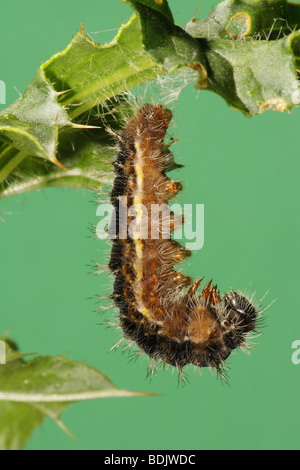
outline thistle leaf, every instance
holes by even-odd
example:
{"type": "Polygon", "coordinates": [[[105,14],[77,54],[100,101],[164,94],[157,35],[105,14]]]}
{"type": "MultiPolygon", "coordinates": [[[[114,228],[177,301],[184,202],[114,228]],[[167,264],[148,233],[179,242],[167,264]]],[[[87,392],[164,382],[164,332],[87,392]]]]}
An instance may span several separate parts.
{"type": "Polygon", "coordinates": [[[107,160],[112,160],[111,146],[113,142],[111,136],[107,131],[107,126],[115,130],[122,126],[124,118],[131,111],[120,95],[126,90],[138,84],[156,77],[160,69],[149,56],[143,53],[139,19],[133,16],[127,25],[123,25],[114,40],[107,44],[101,45],[91,40],[82,28],[76,35],[68,47],[43,64],[22,97],[0,113],[0,197],[5,197],[22,192],[49,186],[60,186],[101,189],[102,185],[112,181],[113,167],[107,165],[107,160]]]}
{"type": "Polygon", "coordinates": [[[4,339],[6,347],[6,365],[0,365],[0,450],[14,450],[23,448],[34,430],[48,417],[54,420],[62,430],[70,434],[60,419],[62,413],[66,407],[75,402],[99,398],[118,397],[145,396],[145,393],[127,391],[119,389],[105,376],[100,372],[79,362],[75,362],[62,356],[55,357],[45,356],[35,357],[27,361],[24,360],[25,355],[20,354],[14,342],[4,339]]]}
{"type": "Polygon", "coordinates": [[[182,69],[191,68],[198,72],[197,88],[205,88],[222,96],[227,104],[249,116],[261,113],[269,109],[282,112],[289,111],[300,104],[299,70],[300,66],[300,5],[283,0],[226,0],[218,4],[205,20],[192,19],[184,29],[176,25],[167,0],[121,0],[131,6],[135,13],[126,25],[122,25],[114,40],[105,44],[98,44],[91,39],[82,27],[65,50],[55,55],[41,66],[33,80],[22,97],[0,113],[0,198],[49,186],[62,186],[101,189],[103,184],[111,184],[113,173],[111,147],[113,143],[108,127],[116,131],[124,124],[124,117],[131,113],[122,96],[135,86],[182,69]]]}

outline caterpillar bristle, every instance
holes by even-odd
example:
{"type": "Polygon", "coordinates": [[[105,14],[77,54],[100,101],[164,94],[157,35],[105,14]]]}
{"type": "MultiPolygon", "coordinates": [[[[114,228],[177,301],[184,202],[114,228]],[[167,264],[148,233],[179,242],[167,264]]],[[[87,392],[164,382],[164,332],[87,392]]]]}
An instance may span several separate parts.
{"type": "MultiPolygon", "coordinates": [[[[176,163],[170,148],[177,140],[164,141],[172,116],[171,111],[163,106],[148,103],[140,108],[135,103],[136,113],[134,117],[129,113],[124,115],[125,127],[119,134],[107,127],[108,132],[116,139],[118,152],[116,160],[112,163],[115,170],[115,182],[109,198],[115,212],[114,220],[117,230],[115,238],[110,241],[112,247],[108,269],[114,280],[112,303],[103,307],[103,312],[115,308],[119,311],[117,323],[110,321],[110,326],[121,328],[124,335],[110,350],[117,350],[122,344],[122,354],[130,351],[132,361],[144,354],[150,358],[146,376],[151,380],[158,370],[170,367],[178,372],[178,382],[182,384],[187,380],[184,367],[190,364],[197,370],[207,368],[215,372],[222,382],[227,383],[226,360],[231,353],[237,349],[247,350],[251,349],[251,337],[257,335],[260,314],[265,311],[255,303],[254,296],[232,290],[222,296],[216,284],[211,280],[199,291],[204,278],[194,281],[174,267],[191,256],[191,252],[170,237],[185,222],[181,214],[177,215],[169,209],[168,203],[182,191],[182,183],[168,178],[165,173],[183,166],[176,163]],[[162,208],[152,227],[156,230],[156,237],[151,237],[152,233],[147,224],[145,232],[141,231],[143,220],[149,220],[154,204],[162,208]],[[132,233],[128,230],[126,238],[120,230],[121,211],[125,208],[128,212],[125,229],[130,229],[133,222],[137,222],[132,233]],[[132,206],[136,206],[135,219],[130,211],[132,206]],[[134,347],[138,348],[137,352],[131,352],[134,347]]],[[[96,263],[93,267],[97,274],[103,274],[106,269],[96,263]]],[[[92,232],[97,233],[97,227],[92,227],[92,232]]]]}

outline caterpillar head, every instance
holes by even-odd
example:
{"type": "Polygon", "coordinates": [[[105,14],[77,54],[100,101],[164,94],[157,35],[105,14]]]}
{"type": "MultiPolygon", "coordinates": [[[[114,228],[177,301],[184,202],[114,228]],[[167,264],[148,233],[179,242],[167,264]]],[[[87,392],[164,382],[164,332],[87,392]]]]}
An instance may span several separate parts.
{"type": "Polygon", "coordinates": [[[247,335],[255,330],[257,321],[258,313],[256,309],[250,301],[244,296],[233,291],[224,295],[223,302],[225,311],[223,323],[224,332],[228,346],[232,349],[242,346],[245,341],[247,335]]]}

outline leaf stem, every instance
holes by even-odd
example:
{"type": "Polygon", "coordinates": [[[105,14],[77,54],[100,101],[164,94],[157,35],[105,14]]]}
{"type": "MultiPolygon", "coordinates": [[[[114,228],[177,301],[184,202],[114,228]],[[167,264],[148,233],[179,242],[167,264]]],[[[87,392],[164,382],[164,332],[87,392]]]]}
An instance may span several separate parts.
{"type": "Polygon", "coordinates": [[[10,174],[28,155],[26,152],[21,152],[16,149],[12,147],[8,147],[8,149],[1,153],[1,157],[2,161],[0,161],[0,183],[4,181],[10,174]],[[8,156],[11,150],[16,154],[12,157],[8,156]],[[2,165],[3,159],[5,163],[2,165]],[[7,156],[9,158],[4,158],[7,156]]]}

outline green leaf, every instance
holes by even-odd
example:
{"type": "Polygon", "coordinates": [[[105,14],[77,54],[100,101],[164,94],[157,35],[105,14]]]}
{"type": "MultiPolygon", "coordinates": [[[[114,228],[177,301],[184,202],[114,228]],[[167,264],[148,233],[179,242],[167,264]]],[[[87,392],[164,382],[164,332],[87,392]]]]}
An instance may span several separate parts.
{"type": "MultiPolygon", "coordinates": [[[[79,132],[73,129],[61,133],[57,150],[58,158],[65,168],[65,170],[50,162],[31,155],[27,155],[19,162],[18,166],[9,177],[4,180],[0,186],[0,198],[11,196],[28,191],[41,189],[41,188],[53,186],[85,188],[101,190],[102,186],[106,184],[111,184],[113,177],[113,171],[112,162],[114,158],[113,152],[111,148],[113,141],[103,129],[93,130],[92,129],[79,132]]],[[[11,147],[7,157],[8,166],[11,163],[13,158],[17,158],[22,154],[11,147]]]]}
{"type": "Polygon", "coordinates": [[[69,187],[84,188],[101,191],[103,185],[111,185],[114,177],[114,171],[112,163],[115,159],[114,149],[117,140],[110,133],[116,133],[122,125],[124,118],[132,115],[132,110],[127,101],[120,96],[115,100],[111,100],[101,115],[98,109],[93,110],[87,115],[83,115],[82,119],[90,122],[90,129],[66,128],[59,135],[57,150],[58,159],[65,169],[53,164],[48,161],[32,155],[22,154],[16,149],[8,145],[2,154],[2,160],[0,157],[0,174],[5,172],[7,176],[0,186],[0,199],[27,191],[36,190],[46,187],[69,187]],[[12,165],[19,159],[17,169],[12,165]],[[10,167],[14,170],[9,172],[10,167]]]}
{"type": "Polygon", "coordinates": [[[202,50],[192,36],[188,34],[181,28],[174,24],[173,17],[164,13],[163,8],[167,8],[167,3],[165,0],[159,9],[156,0],[150,0],[146,1],[140,0],[121,0],[131,6],[139,16],[141,22],[143,43],[146,51],[153,59],[156,62],[162,66],[166,73],[171,73],[176,71],[182,67],[189,67],[195,63],[201,63],[205,68],[205,58],[202,50]]]}
{"type": "MultiPolygon", "coordinates": [[[[4,198],[10,196],[34,190],[38,190],[47,187],[61,187],[84,188],[100,191],[104,185],[111,185],[114,177],[112,163],[114,158],[112,152],[104,142],[92,141],[92,135],[88,134],[79,137],[77,133],[71,140],[60,144],[59,157],[61,162],[66,166],[66,171],[60,168],[47,162],[42,163],[37,157],[27,156],[25,160],[21,162],[10,178],[6,179],[0,187],[0,198],[4,198]],[[74,141],[77,142],[80,140],[78,147],[73,147],[74,141]]],[[[18,152],[17,156],[22,155],[18,152]]]]}
{"type": "Polygon", "coordinates": [[[285,0],[226,0],[218,5],[211,13],[206,20],[198,20],[194,18],[186,27],[186,31],[199,41],[199,45],[203,48],[208,64],[208,89],[222,96],[228,104],[241,111],[248,116],[261,113],[269,109],[277,111],[289,111],[294,107],[300,104],[299,68],[299,49],[298,44],[300,32],[295,30],[300,22],[300,5],[290,3],[285,0]]]}
{"type": "Polygon", "coordinates": [[[224,97],[227,103],[242,111],[247,115],[259,114],[269,109],[277,111],[289,111],[295,106],[300,104],[300,90],[293,50],[293,42],[299,38],[299,33],[295,33],[276,41],[230,41],[230,45],[227,40],[211,40],[207,46],[206,55],[209,63],[210,71],[208,88],[224,97]]]}
{"type": "Polygon", "coordinates": [[[24,362],[24,355],[20,354],[12,341],[6,339],[6,365],[0,365],[0,449],[3,450],[24,448],[34,429],[42,423],[45,417],[49,417],[55,421],[59,427],[70,434],[60,419],[62,413],[66,407],[75,402],[99,398],[118,397],[145,396],[145,393],[127,391],[116,388],[110,380],[100,372],[79,362],[72,361],[62,356],[54,357],[37,357],[24,362]]]}
{"type": "Polygon", "coordinates": [[[300,5],[287,2],[287,0],[225,0],[216,6],[205,20],[198,20],[194,17],[188,24],[185,29],[191,35],[196,38],[206,38],[208,39],[228,37],[250,38],[255,37],[261,40],[275,40],[280,36],[290,34],[296,26],[300,24],[300,5]]]}
{"type": "Polygon", "coordinates": [[[169,73],[183,67],[191,67],[199,72],[199,87],[208,89],[222,96],[228,104],[241,111],[248,116],[260,113],[268,109],[279,111],[288,111],[300,103],[300,90],[298,78],[299,49],[297,39],[300,33],[292,30],[296,25],[296,19],[300,21],[300,6],[291,4],[284,0],[227,0],[219,4],[206,19],[199,21],[194,18],[187,26],[185,32],[155,7],[155,2],[146,2],[139,0],[124,0],[140,15],[144,47],[148,54],[155,60],[169,73]]]}
{"type": "Polygon", "coordinates": [[[143,53],[139,19],[133,16],[127,25],[123,25],[114,40],[104,45],[100,45],[91,40],[83,29],[76,35],[70,44],[64,51],[57,54],[41,66],[35,77],[21,98],[0,113],[0,193],[0,197],[5,197],[22,192],[49,186],[63,186],[101,189],[102,184],[112,181],[113,167],[107,165],[107,159],[112,160],[112,139],[106,128],[111,127],[115,130],[122,126],[125,115],[131,112],[127,103],[117,95],[138,84],[156,77],[160,69],[151,58],[143,53]]]}
{"type": "Polygon", "coordinates": [[[126,3],[139,4],[147,7],[158,12],[163,15],[170,21],[174,24],[174,19],[167,0],[138,0],[134,1],[128,0],[120,0],[126,3]]]}
{"type": "Polygon", "coordinates": [[[66,50],[56,55],[43,66],[44,73],[52,84],[57,92],[62,93],[60,103],[68,109],[69,116],[73,119],[96,106],[104,103],[127,90],[139,84],[157,77],[159,70],[156,63],[148,56],[144,54],[140,31],[140,22],[136,16],[132,16],[128,24],[122,25],[114,40],[102,45],[91,40],[83,29],[76,35],[66,50]]]}
{"type": "Polygon", "coordinates": [[[40,69],[22,97],[0,113],[0,135],[4,142],[10,142],[13,147],[19,150],[23,153],[35,155],[50,161],[58,164],[56,156],[58,136],[58,130],[63,127],[72,125],[67,113],[63,107],[58,104],[58,95],[48,83],[40,69]]]}
{"type": "Polygon", "coordinates": [[[108,127],[118,131],[124,122],[123,115],[131,115],[121,95],[135,86],[182,69],[192,68],[198,72],[197,88],[205,88],[222,96],[229,105],[249,116],[271,109],[278,111],[289,111],[300,103],[299,71],[300,57],[299,43],[300,5],[281,0],[226,0],[218,4],[205,20],[192,19],[184,30],[175,24],[167,0],[122,0],[133,8],[135,14],[126,25],[122,25],[114,40],[105,44],[97,44],[86,34],[83,27],[75,36],[68,47],[54,56],[41,66],[22,98],[0,113],[0,198],[48,186],[63,186],[101,189],[103,184],[112,183],[113,173],[111,147],[113,143],[108,127]]]}

